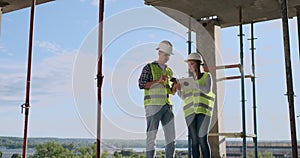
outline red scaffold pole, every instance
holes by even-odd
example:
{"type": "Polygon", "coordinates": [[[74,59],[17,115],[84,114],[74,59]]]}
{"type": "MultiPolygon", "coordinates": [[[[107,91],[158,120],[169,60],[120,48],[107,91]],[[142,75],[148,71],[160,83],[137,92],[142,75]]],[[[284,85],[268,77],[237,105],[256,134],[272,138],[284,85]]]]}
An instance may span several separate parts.
{"type": "Polygon", "coordinates": [[[22,157],[25,158],[26,158],[27,145],[28,129],[29,117],[30,99],[30,88],[31,80],[32,54],[33,45],[34,29],[34,18],[35,12],[36,0],[32,0],[31,10],[30,27],[29,39],[28,56],[28,60],[27,73],[26,92],[26,98],[25,103],[21,106],[22,110],[25,109],[25,118],[24,129],[23,146],[22,157]]]}

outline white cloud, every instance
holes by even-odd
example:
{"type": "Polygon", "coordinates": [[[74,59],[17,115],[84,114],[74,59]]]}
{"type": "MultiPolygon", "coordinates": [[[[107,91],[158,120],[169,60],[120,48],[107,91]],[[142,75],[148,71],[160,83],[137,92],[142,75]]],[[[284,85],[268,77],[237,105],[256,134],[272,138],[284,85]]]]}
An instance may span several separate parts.
{"type": "MultiPolygon", "coordinates": [[[[31,96],[33,102],[37,103],[41,102],[46,103],[49,99],[56,100],[72,97],[72,79],[73,63],[75,56],[76,50],[72,50],[62,49],[59,45],[53,44],[49,42],[40,42],[40,41],[36,43],[40,48],[46,49],[56,54],[41,61],[35,61],[32,68],[31,89],[31,96]]],[[[18,63],[10,61],[5,61],[0,67],[0,72],[4,74],[0,80],[0,100],[3,101],[1,105],[5,106],[13,106],[21,104],[24,102],[24,98],[26,85],[26,75],[27,71],[25,67],[27,63],[18,63]]]]}
{"type": "Polygon", "coordinates": [[[99,0],[93,0],[92,3],[93,6],[99,6],[99,0]]]}
{"type": "Polygon", "coordinates": [[[10,56],[14,55],[13,54],[9,52],[7,52],[7,50],[2,42],[0,42],[0,51],[1,55],[2,53],[6,54],[10,56]]]}
{"type": "Polygon", "coordinates": [[[148,35],[150,39],[155,39],[156,35],[154,34],[150,34],[148,35]]]}
{"type": "Polygon", "coordinates": [[[74,53],[70,52],[65,52],[60,54],[59,54],[45,60],[35,67],[36,71],[36,73],[33,77],[33,81],[35,81],[39,84],[38,86],[34,86],[33,90],[38,91],[45,91],[45,90],[49,93],[59,93],[63,94],[70,90],[71,83],[72,81],[71,79],[73,62],[75,55],[74,53]]]}
{"type": "Polygon", "coordinates": [[[0,93],[1,107],[0,105],[1,110],[6,107],[19,106],[24,102],[25,82],[25,76],[26,78],[25,72],[21,72],[25,69],[22,68],[22,64],[10,61],[2,60],[1,59],[0,73],[2,74],[0,80],[0,93]]]}
{"type": "Polygon", "coordinates": [[[0,51],[2,52],[6,50],[3,45],[4,44],[0,43],[0,51]]]}
{"type": "Polygon", "coordinates": [[[34,46],[45,49],[50,52],[55,54],[60,53],[61,53],[62,49],[60,45],[46,41],[35,41],[34,44],[34,46]]]}
{"type": "MultiPolygon", "coordinates": [[[[64,49],[58,45],[53,45],[49,42],[38,42],[42,49],[51,49],[57,52],[50,57],[40,60],[37,57],[33,62],[32,69],[31,90],[30,99],[32,119],[31,122],[31,130],[33,135],[42,136],[46,135],[50,136],[56,133],[45,127],[43,129],[45,133],[41,133],[41,129],[38,122],[43,121],[59,126],[63,124],[78,125],[78,123],[74,123],[77,117],[74,110],[72,102],[73,101],[72,90],[72,82],[73,64],[77,50],[64,49]],[[62,113],[62,109],[66,109],[70,112],[62,113]],[[57,120],[63,120],[60,125],[57,120]],[[56,119],[51,118],[54,114],[56,119]],[[55,49],[59,46],[60,49],[55,49]]],[[[8,59],[0,59],[0,73],[2,74],[0,80],[0,111],[5,113],[5,115],[0,115],[0,123],[7,122],[8,113],[10,115],[21,117],[14,120],[8,120],[11,122],[16,120],[16,124],[22,124],[22,115],[20,115],[20,105],[25,102],[26,78],[27,69],[26,62],[17,63],[14,59],[6,58],[8,59]]],[[[21,129],[15,129],[15,127],[7,127],[3,133],[3,134],[8,133],[11,135],[16,135],[21,129]]],[[[67,128],[61,128],[60,132],[70,133],[67,126],[67,128]]]]}

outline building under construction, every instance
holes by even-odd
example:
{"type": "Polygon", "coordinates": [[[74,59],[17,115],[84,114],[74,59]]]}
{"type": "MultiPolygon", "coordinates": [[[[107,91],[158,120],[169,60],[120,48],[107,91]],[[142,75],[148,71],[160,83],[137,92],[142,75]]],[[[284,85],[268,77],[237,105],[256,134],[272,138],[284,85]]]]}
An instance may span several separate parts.
{"type": "MultiPolygon", "coordinates": [[[[213,89],[217,97],[219,91],[218,82],[234,79],[239,80],[240,84],[241,110],[241,114],[242,130],[231,133],[224,131],[223,112],[220,107],[223,101],[221,97],[216,99],[217,101],[214,110],[214,115],[218,117],[214,126],[210,132],[210,142],[212,149],[212,157],[216,158],[221,157],[226,157],[226,138],[240,138],[242,147],[242,156],[246,157],[248,145],[247,141],[253,141],[253,148],[255,153],[255,157],[258,157],[258,142],[256,113],[255,64],[255,40],[254,27],[256,23],[277,19],[282,19],[285,64],[286,72],[287,98],[289,110],[292,153],[291,157],[295,158],[298,157],[298,147],[297,143],[295,121],[294,98],[292,69],[290,55],[290,44],[288,18],[297,17],[298,27],[298,40],[300,41],[300,0],[236,0],[226,1],[226,6],[224,1],[218,0],[201,1],[197,0],[145,0],[145,5],[149,5],[154,7],[186,27],[189,28],[189,32],[195,32],[197,41],[196,45],[198,49],[209,49],[202,54],[206,61],[206,70],[212,74],[214,82],[213,89]],[[240,62],[229,65],[220,65],[217,54],[219,50],[216,49],[220,47],[220,32],[222,28],[232,27],[233,26],[239,26],[239,45],[236,46],[240,48],[240,62]],[[244,73],[244,52],[243,25],[250,24],[251,28],[252,73],[249,75],[244,73]],[[252,83],[253,103],[253,132],[247,134],[246,130],[245,83],[249,81],[252,83]],[[203,26],[215,42],[215,47],[205,48],[205,41],[201,38],[202,34],[197,27],[200,23],[203,26]],[[231,69],[233,68],[238,69],[240,73],[235,76],[227,76],[222,78],[218,78],[218,70],[231,69]]],[[[28,118],[30,106],[30,96],[31,64],[34,22],[35,5],[48,2],[53,0],[0,0],[0,4],[3,14],[27,7],[31,7],[31,17],[29,38],[28,65],[26,92],[26,100],[22,107],[25,111],[24,140],[23,157],[26,157],[28,118]]],[[[97,77],[98,99],[98,119],[99,123],[97,139],[98,149],[97,156],[100,157],[101,137],[101,127],[101,92],[103,76],[102,73],[102,60],[99,60],[97,77]]],[[[99,23],[103,25],[104,0],[99,0],[99,23]]],[[[103,35],[103,26],[99,26],[99,55],[102,51],[103,35]]],[[[191,53],[190,48],[189,44],[189,53],[191,53]]]]}
{"type": "MultiPolygon", "coordinates": [[[[247,147],[247,138],[254,141],[255,157],[258,157],[257,137],[256,111],[255,76],[255,51],[254,42],[255,38],[254,31],[254,27],[255,23],[265,21],[277,19],[282,19],[282,23],[284,42],[286,74],[287,92],[290,114],[290,121],[292,144],[293,153],[292,157],[298,157],[297,141],[296,134],[294,104],[294,97],[292,71],[290,55],[290,48],[288,22],[288,18],[297,16],[298,24],[298,40],[300,37],[300,25],[299,8],[300,2],[296,0],[246,0],[227,1],[225,6],[223,1],[216,0],[206,1],[200,1],[194,0],[177,2],[174,0],[145,0],[145,3],[153,6],[174,19],[196,33],[197,39],[197,47],[202,51],[204,40],[201,40],[201,32],[197,32],[197,28],[193,28],[193,26],[187,17],[179,16],[176,12],[171,10],[172,9],[185,13],[203,25],[216,42],[215,48],[218,48],[219,41],[217,41],[220,37],[220,29],[233,26],[239,26],[239,32],[240,63],[235,63],[234,65],[219,65],[217,57],[217,49],[211,52],[208,50],[204,50],[205,53],[202,54],[207,61],[209,67],[219,66],[219,68],[232,68],[236,64],[240,71],[240,75],[225,77],[225,79],[240,79],[241,86],[242,130],[235,133],[231,133],[223,132],[223,126],[224,124],[220,115],[222,112],[217,104],[223,103],[218,99],[214,115],[218,115],[218,120],[210,132],[210,142],[212,145],[212,157],[223,157],[225,155],[225,143],[224,139],[227,137],[241,137],[243,144],[243,157],[246,157],[247,147]],[[246,133],[245,86],[245,79],[250,77],[253,87],[253,109],[254,129],[253,133],[246,133]],[[252,70],[252,75],[246,75],[244,72],[244,43],[243,38],[244,34],[243,29],[243,24],[251,24],[251,30],[252,70]]],[[[211,69],[210,71],[214,77],[215,81],[217,81],[217,69],[211,69]]],[[[217,82],[214,82],[214,92],[218,95],[218,86],[217,82]]]]}

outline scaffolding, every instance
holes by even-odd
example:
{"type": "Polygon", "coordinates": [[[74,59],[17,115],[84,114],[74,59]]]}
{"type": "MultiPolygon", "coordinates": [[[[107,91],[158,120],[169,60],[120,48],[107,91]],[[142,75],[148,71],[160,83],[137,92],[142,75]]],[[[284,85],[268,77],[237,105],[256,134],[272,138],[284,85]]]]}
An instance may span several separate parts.
{"type": "MultiPolygon", "coordinates": [[[[256,107],[256,103],[255,74],[255,53],[254,40],[257,40],[254,36],[254,25],[255,24],[251,23],[251,38],[249,39],[251,42],[251,46],[250,51],[251,49],[252,69],[252,73],[250,74],[245,75],[244,70],[244,62],[243,39],[243,35],[244,37],[242,22],[239,28],[240,50],[240,63],[236,64],[216,66],[211,67],[213,66],[208,67],[208,66],[203,67],[205,72],[228,69],[238,69],[240,73],[240,75],[234,76],[228,76],[215,79],[218,83],[223,81],[239,79],[241,80],[242,112],[242,128],[243,128],[241,132],[230,132],[232,133],[227,132],[209,133],[210,138],[211,137],[219,136],[223,136],[226,138],[242,138],[243,140],[243,154],[245,158],[246,156],[247,144],[246,139],[249,138],[253,138],[255,157],[258,158],[257,132],[257,124],[256,107]],[[246,118],[245,101],[246,103],[245,94],[245,83],[244,78],[251,79],[252,83],[253,105],[253,120],[254,124],[253,130],[254,128],[253,134],[248,134],[246,131],[246,118]]],[[[188,54],[192,53],[191,48],[192,43],[191,36],[191,31],[192,33],[191,24],[191,18],[193,17],[190,17],[189,21],[188,38],[187,42],[188,46],[188,54]]],[[[188,134],[188,157],[190,158],[191,156],[191,141],[190,134],[188,134]]],[[[241,7],[240,10],[240,19],[241,21],[242,12],[241,7]]]]}
{"type": "MultiPolygon", "coordinates": [[[[239,137],[243,138],[243,156],[246,157],[246,138],[253,138],[255,146],[255,157],[257,157],[257,133],[256,114],[255,79],[254,42],[253,23],[251,23],[251,37],[252,67],[252,75],[244,75],[244,63],[243,40],[243,32],[242,9],[240,6],[239,10],[240,30],[240,64],[220,66],[214,69],[218,69],[239,68],[241,75],[239,76],[232,76],[218,79],[219,81],[235,79],[241,79],[242,112],[242,119],[243,131],[238,133],[211,133],[210,136],[223,136],[231,138],[232,137],[234,138],[239,137]],[[247,134],[245,126],[245,91],[244,86],[245,82],[245,78],[250,78],[252,82],[253,98],[253,108],[254,130],[254,134],[247,134]]],[[[289,107],[291,134],[292,143],[293,157],[297,157],[298,153],[296,133],[295,123],[294,106],[294,98],[292,73],[290,57],[290,47],[289,38],[287,4],[287,0],[280,0],[283,31],[285,60],[287,87],[287,92],[289,107]]],[[[30,105],[30,97],[31,73],[32,49],[33,36],[34,16],[36,0],[32,0],[31,11],[29,40],[27,80],[26,85],[26,100],[22,107],[25,111],[24,135],[23,148],[23,152],[22,156],[26,158],[27,140],[28,120],[30,105]]],[[[102,62],[99,62],[99,73],[97,74],[98,84],[97,83],[98,91],[98,108],[98,118],[101,118],[101,91],[103,78],[102,73],[102,62]]],[[[100,151],[101,135],[100,136],[101,129],[99,123],[101,126],[101,119],[98,119],[97,136],[97,157],[100,157],[100,151]]],[[[300,54],[300,5],[295,6],[297,14],[298,30],[299,52],[300,54]]],[[[101,0],[99,7],[100,10],[99,13],[100,22],[103,22],[103,16],[104,4],[104,0],[101,0]]],[[[157,4],[161,1],[153,0],[145,0],[145,2],[153,5],[155,1],[157,4]]],[[[102,33],[99,33],[99,45],[103,42],[102,33]]],[[[100,53],[103,47],[99,46],[99,51],[100,53]]]]}
{"type": "MultiPolygon", "coordinates": [[[[255,81],[256,77],[255,68],[255,49],[254,42],[257,38],[254,37],[254,23],[251,23],[251,39],[247,39],[251,41],[251,46],[250,50],[251,50],[252,69],[252,73],[250,74],[245,75],[244,70],[244,52],[243,43],[244,43],[243,39],[244,35],[243,32],[242,13],[242,9],[240,6],[239,11],[239,17],[240,21],[239,30],[240,52],[240,63],[236,64],[218,66],[210,67],[204,67],[204,71],[208,72],[212,70],[214,71],[217,70],[234,69],[238,69],[240,73],[240,75],[234,76],[229,76],[218,78],[215,80],[218,82],[230,80],[240,79],[241,83],[241,96],[242,118],[242,131],[240,132],[234,132],[228,133],[230,132],[209,133],[209,136],[223,136],[226,138],[242,138],[243,142],[243,157],[246,158],[247,154],[246,152],[247,150],[247,138],[251,138],[253,139],[254,147],[254,153],[256,158],[258,158],[257,129],[257,118],[256,107],[257,109],[256,102],[256,86],[255,81]],[[253,134],[248,134],[246,130],[246,113],[245,84],[245,79],[251,79],[252,84],[252,88],[253,118],[253,134]]],[[[187,43],[189,44],[188,49],[190,54],[191,37],[190,39],[191,33],[190,28],[189,27],[189,39],[187,43]]],[[[190,138],[189,141],[189,157],[191,157],[190,150],[190,138]]]]}

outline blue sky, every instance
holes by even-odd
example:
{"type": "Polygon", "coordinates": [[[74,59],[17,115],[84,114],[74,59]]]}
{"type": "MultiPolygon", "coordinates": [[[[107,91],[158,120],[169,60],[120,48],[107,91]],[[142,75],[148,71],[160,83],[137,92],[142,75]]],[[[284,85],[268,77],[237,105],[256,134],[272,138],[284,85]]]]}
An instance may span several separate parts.
{"type": "MultiPolygon", "coordinates": [[[[96,48],[98,13],[97,0],[72,0],[53,2],[37,6],[36,11],[34,48],[33,54],[32,86],[29,131],[29,137],[70,137],[95,138],[95,115],[96,107],[95,98],[96,92],[95,75],[97,55],[96,48]]],[[[102,128],[103,138],[140,139],[145,138],[145,123],[142,98],[143,92],[137,88],[137,80],[142,67],[146,63],[156,59],[155,45],[161,40],[168,39],[173,43],[176,53],[171,59],[170,64],[176,73],[177,77],[184,77],[187,68],[183,61],[186,56],[186,28],[162,14],[153,7],[145,6],[143,0],[106,0],[105,11],[104,79],[103,94],[103,124],[102,128]]],[[[284,58],[281,23],[280,19],[266,22],[255,24],[255,35],[259,39],[255,41],[256,53],[258,132],[260,140],[290,140],[288,108],[286,93],[284,58]]],[[[3,15],[0,42],[0,102],[0,122],[1,126],[0,135],[23,137],[24,116],[20,113],[20,105],[24,103],[28,45],[29,17],[30,9],[24,9],[3,15]]],[[[241,121],[240,84],[239,80],[225,81],[224,121],[225,131],[241,132],[241,121]]],[[[221,32],[222,54],[222,60],[223,64],[239,63],[239,50],[238,27],[223,28],[221,32]]],[[[298,52],[296,18],[290,20],[291,49],[295,95],[299,90],[300,64],[298,52]]],[[[176,117],[176,131],[178,139],[185,139],[186,129],[179,98],[175,95],[174,100],[175,104],[174,109],[176,117]]],[[[246,80],[247,132],[252,133],[252,93],[250,80],[246,80]]],[[[246,40],[250,37],[249,25],[244,25],[245,74],[251,73],[250,41],[246,40]]],[[[295,97],[295,114],[299,116],[299,97],[295,97]]],[[[240,74],[237,70],[224,71],[226,76],[240,74]]],[[[299,126],[298,118],[295,126],[299,126]]],[[[162,137],[161,131],[158,137],[162,137]]]]}

